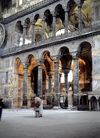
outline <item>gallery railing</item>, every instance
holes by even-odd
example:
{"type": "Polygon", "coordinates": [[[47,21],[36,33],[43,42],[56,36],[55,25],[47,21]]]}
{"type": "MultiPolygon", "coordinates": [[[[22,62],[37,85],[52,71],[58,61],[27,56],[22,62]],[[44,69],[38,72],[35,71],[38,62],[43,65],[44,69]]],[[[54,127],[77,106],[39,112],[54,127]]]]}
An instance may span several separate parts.
{"type": "Polygon", "coordinates": [[[39,47],[44,46],[44,47],[50,44],[50,46],[55,44],[56,43],[60,43],[75,40],[80,38],[78,37],[83,37],[81,38],[85,37],[83,38],[90,36],[100,34],[100,24],[96,24],[89,26],[85,28],[83,28],[80,32],[79,30],[73,31],[68,32],[68,33],[67,37],[66,34],[62,34],[58,36],[54,37],[53,36],[46,39],[44,39],[40,41],[34,43],[30,43],[25,45],[19,46],[14,45],[13,47],[8,48],[4,50],[3,51],[1,54],[1,56],[5,56],[11,54],[9,55],[13,54],[28,50],[32,49],[33,48],[37,49],[35,48],[39,47]]]}

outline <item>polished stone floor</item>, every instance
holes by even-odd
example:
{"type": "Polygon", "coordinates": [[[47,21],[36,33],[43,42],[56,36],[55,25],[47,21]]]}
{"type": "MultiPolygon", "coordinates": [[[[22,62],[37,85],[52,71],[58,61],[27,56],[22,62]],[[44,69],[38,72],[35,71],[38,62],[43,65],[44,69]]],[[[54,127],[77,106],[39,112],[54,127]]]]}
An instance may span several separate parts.
{"type": "Polygon", "coordinates": [[[0,122],[0,138],[100,138],[100,112],[98,111],[69,111],[61,109],[57,110],[44,110],[43,113],[43,117],[41,118],[35,118],[34,116],[35,114],[33,110],[32,109],[28,109],[14,110],[15,111],[5,109],[3,112],[2,120],[0,122]]]}

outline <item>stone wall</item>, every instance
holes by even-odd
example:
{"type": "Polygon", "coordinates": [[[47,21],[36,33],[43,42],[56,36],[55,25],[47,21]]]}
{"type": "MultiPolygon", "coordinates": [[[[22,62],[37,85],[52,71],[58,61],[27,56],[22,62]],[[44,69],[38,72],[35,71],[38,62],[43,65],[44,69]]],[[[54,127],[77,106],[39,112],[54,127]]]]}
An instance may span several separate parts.
{"type": "Polygon", "coordinates": [[[99,35],[95,37],[94,38],[94,45],[95,45],[92,49],[92,69],[93,67],[92,71],[93,70],[92,74],[93,80],[92,87],[93,85],[93,91],[99,91],[100,89],[100,35],[99,35]]]}
{"type": "Polygon", "coordinates": [[[0,92],[4,93],[5,88],[9,86],[10,82],[10,78],[13,73],[12,61],[12,57],[8,57],[10,58],[1,59],[0,62],[0,92]]]}

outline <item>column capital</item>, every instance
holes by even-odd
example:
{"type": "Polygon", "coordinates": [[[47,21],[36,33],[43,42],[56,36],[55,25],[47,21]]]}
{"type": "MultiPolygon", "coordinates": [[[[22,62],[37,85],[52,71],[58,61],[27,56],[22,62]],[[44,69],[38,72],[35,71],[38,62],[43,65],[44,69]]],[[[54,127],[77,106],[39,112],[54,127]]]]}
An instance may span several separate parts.
{"type": "Polygon", "coordinates": [[[56,11],[51,11],[52,16],[55,17],[56,17],[57,13],[56,11]]]}
{"type": "Polygon", "coordinates": [[[27,23],[24,23],[23,26],[23,28],[26,28],[27,27],[27,23]]]}
{"type": "Polygon", "coordinates": [[[60,58],[61,57],[57,56],[53,58],[55,64],[56,63],[58,62],[59,63],[60,58]]]}
{"type": "Polygon", "coordinates": [[[22,62],[23,67],[24,69],[28,69],[29,65],[29,62],[22,62]]]}
{"type": "Polygon", "coordinates": [[[35,25],[36,21],[35,19],[32,21],[32,25],[35,25]]]}
{"type": "Polygon", "coordinates": [[[66,67],[62,67],[62,70],[64,74],[68,74],[70,70],[70,66],[66,67]]]}
{"type": "Polygon", "coordinates": [[[42,66],[43,62],[43,60],[38,59],[34,60],[37,62],[38,66],[42,66]]]}
{"type": "Polygon", "coordinates": [[[42,22],[43,21],[47,20],[46,19],[46,16],[45,15],[41,15],[42,22]]]}
{"type": "Polygon", "coordinates": [[[65,12],[69,12],[69,9],[71,9],[67,6],[63,6],[63,8],[65,12]]]}
{"type": "Polygon", "coordinates": [[[76,53],[71,53],[72,56],[74,60],[79,58],[80,57],[80,53],[74,52],[76,53]]]}
{"type": "Polygon", "coordinates": [[[80,0],[75,0],[76,3],[78,7],[82,8],[82,1],[80,0]]]}

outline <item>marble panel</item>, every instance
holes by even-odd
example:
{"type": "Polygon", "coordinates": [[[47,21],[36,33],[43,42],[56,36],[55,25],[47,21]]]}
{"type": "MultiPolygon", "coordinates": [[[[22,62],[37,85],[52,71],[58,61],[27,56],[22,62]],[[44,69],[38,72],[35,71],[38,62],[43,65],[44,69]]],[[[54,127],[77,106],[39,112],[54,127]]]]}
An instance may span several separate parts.
{"type": "Polygon", "coordinates": [[[100,50],[100,37],[96,38],[94,38],[95,47],[92,48],[92,50],[93,52],[99,50],[100,50]]]}
{"type": "Polygon", "coordinates": [[[93,80],[92,85],[92,90],[95,91],[100,91],[100,80],[93,80]]]}
{"type": "Polygon", "coordinates": [[[91,59],[94,59],[92,60],[93,66],[92,64],[93,68],[93,74],[92,72],[93,75],[98,74],[100,74],[100,54],[99,56],[95,56],[91,59]]]}

